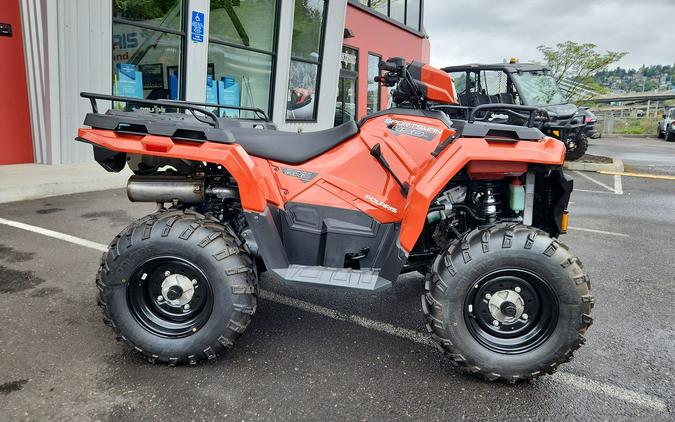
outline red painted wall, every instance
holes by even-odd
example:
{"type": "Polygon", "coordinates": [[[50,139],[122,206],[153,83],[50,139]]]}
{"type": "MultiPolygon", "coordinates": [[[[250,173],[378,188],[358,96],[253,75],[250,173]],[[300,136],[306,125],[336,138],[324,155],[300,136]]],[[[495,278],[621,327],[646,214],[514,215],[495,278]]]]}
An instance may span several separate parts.
{"type": "MultiPolygon", "coordinates": [[[[343,45],[358,49],[358,63],[359,67],[358,84],[358,119],[366,115],[367,83],[368,79],[367,66],[369,52],[379,55],[385,60],[391,57],[403,57],[408,61],[416,60],[428,63],[430,56],[430,44],[428,38],[423,38],[384,20],[348,3],[345,26],[354,33],[354,37],[344,39],[343,45]]],[[[386,87],[381,88],[381,108],[386,108],[388,100],[388,93],[386,87]]]]}
{"type": "Polygon", "coordinates": [[[19,0],[2,0],[3,6],[0,10],[0,23],[7,23],[12,25],[12,37],[0,36],[0,165],[5,164],[31,163],[34,161],[31,130],[25,65],[19,0]]]}

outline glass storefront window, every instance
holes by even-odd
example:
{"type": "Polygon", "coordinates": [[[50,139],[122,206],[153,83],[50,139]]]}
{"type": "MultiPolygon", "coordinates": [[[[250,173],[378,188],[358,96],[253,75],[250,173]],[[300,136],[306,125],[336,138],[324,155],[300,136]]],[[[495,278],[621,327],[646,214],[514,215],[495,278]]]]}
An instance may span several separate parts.
{"type": "Polygon", "coordinates": [[[407,4],[406,25],[415,30],[420,31],[420,18],[421,4],[420,0],[407,0],[407,4]]]}
{"type": "Polygon", "coordinates": [[[378,56],[373,54],[368,54],[368,73],[367,96],[367,114],[371,114],[380,110],[381,100],[381,83],[375,82],[374,78],[380,75],[380,71],[378,67],[379,61],[382,59],[378,56]]]}
{"type": "Polygon", "coordinates": [[[389,1],[387,0],[370,0],[370,7],[376,11],[383,14],[386,16],[388,15],[389,4],[388,6],[389,1]]]}
{"type": "Polygon", "coordinates": [[[348,71],[357,72],[358,70],[358,50],[350,47],[343,46],[341,56],[341,68],[348,71]]]}
{"type": "MultiPolygon", "coordinates": [[[[235,106],[259,108],[269,114],[270,95],[272,71],[272,56],[270,55],[215,43],[209,43],[208,54],[208,63],[207,102],[235,106]]],[[[236,118],[257,118],[252,112],[248,112],[224,108],[220,110],[220,115],[236,118]]]]}
{"type": "Polygon", "coordinates": [[[314,120],[316,117],[315,110],[316,98],[318,83],[318,71],[319,65],[305,62],[292,60],[290,64],[289,87],[289,91],[287,103],[287,120],[314,120]]]}
{"type": "Polygon", "coordinates": [[[272,51],[275,37],[275,27],[277,4],[277,0],[211,0],[210,11],[210,25],[209,36],[213,39],[266,51],[272,51]]]}
{"type": "Polygon", "coordinates": [[[113,95],[141,98],[158,99],[180,99],[181,74],[181,64],[183,36],[156,30],[147,29],[130,24],[115,22],[112,28],[113,95]]]}
{"type": "Polygon", "coordinates": [[[327,0],[296,0],[295,5],[291,54],[291,60],[289,72],[289,82],[286,120],[316,120],[316,114],[317,98],[319,91],[320,68],[323,43],[323,35],[327,9],[327,0]]]}
{"type": "Polygon", "coordinates": [[[360,3],[388,17],[417,31],[420,31],[420,20],[422,3],[421,0],[372,0],[368,1],[364,0],[359,0],[360,3]]]}
{"type": "Polygon", "coordinates": [[[149,25],[177,30],[181,30],[182,14],[182,0],[113,0],[113,17],[115,18],[138,22],[149,25]]]}
{"type": "Polygon", "coordinates": [[[296,0],[295,5],[292,44],[292,57],[318,62],[320,58],[321,50],[324,14],[326,6],[326,0],[296,0]]]}
{"type": "Polygon", "coordinates": [[[389,17],[399,22],[403,23],[405,22],[406,4],[406,0],[390,0],[389,13],[389,17]]]}

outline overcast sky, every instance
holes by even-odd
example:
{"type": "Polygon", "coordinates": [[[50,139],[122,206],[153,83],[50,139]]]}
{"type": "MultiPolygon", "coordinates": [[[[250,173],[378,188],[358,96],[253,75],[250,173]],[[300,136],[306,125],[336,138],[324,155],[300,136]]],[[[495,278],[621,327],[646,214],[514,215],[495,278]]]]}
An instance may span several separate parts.
{"type": "Polygon", "coordinates": [[[541,56],[536,47],[541,44],[552,46],[559,42],[570,40],[581,43],[588,42],[596,44],[601,51],[625,51],[630,53],[617,64],[623,67],[636,68],[643,64],[675,64],[675,0],[505,0],[425,0],[425,26],[431,40],[431,64],[437,66],[457,65],[473,62],[501,62],[504,58],[516,57],[523,61],[541,60],[541,56]]]}

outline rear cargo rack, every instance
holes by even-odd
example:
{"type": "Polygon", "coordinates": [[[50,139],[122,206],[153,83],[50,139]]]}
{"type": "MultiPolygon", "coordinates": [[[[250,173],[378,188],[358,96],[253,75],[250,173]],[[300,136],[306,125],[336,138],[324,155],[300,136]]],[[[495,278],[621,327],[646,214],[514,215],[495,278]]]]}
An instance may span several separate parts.
{"type": "Polygon", "coordinates": [[[266,122],[270,121],[266,113],[260,108],[245,107],[186,101],[178,101],[161,99],[159,100],[152,100],[101,94],[85,92],[81,92],[80,97],[89,99],[91,104],[93,113],[98,114],[98,108],[96,100],[102,100],[115,101],[157,107],[169,107],[189,111],[197,120],[210,125],[217,129],[220,128],[219,118],[216,114],[203,108],[205,107],[223,109],[232,109],[242,111],[246,111],[254,113],[258,119],[266,122]],[[203,120],[194,113],[200,113],[207,117],[211,120],[203,120]]]}

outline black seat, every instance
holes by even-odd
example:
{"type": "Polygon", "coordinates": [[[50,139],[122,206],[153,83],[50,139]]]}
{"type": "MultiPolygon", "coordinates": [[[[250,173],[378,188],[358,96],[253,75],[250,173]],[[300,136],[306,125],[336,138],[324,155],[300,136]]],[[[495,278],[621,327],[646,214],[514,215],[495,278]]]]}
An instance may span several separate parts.
{"type": "Polygon", "coordinates": [[[357,134],[359,129],[356,123],[351,120],[341,125],[324,131],[301,133],[243,128],[228,128],[234,137],[236,143],[242,146],[247,153],[254,156],[290,164],[300,164],[324,153],[357,134]]]}

